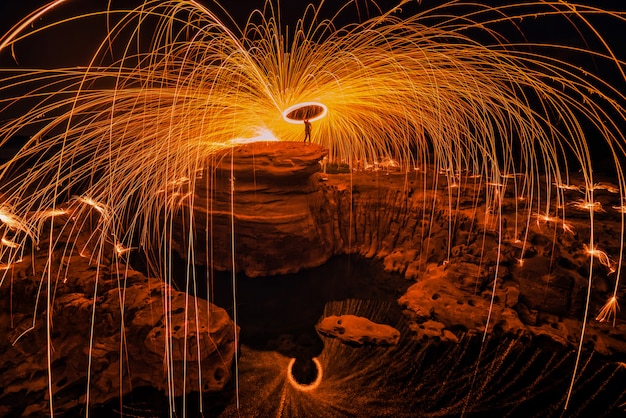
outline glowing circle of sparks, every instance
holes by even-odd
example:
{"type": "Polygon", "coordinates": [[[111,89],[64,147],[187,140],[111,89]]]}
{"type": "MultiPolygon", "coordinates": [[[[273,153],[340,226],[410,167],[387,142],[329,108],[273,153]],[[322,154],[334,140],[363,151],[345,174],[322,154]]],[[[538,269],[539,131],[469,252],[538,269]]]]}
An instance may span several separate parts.
{"type": "MultiPolygon", "coordinates": [[[[173,0],[163,2],[147,1],[133,10],[107,10],[79,17],[105,16],[112,26],[91,56],[89,65],[44,69],[0,68],[0,112],[18,109],[20,115],[0,123],[0,148],[16,133],[34,129],[33,135],[14,157],[0,165],[0,288],[14,265],[22,261],[23,250],[47,242],[50,258],[55,242],[66,242],[68,255],[84,236],[94,237],[93,247],[99,255],[112,244],[117,268],[121,255],[140,247],[155,273],[169,281],[174,248],[170,220],[195,201],[194,190],[207,161],[227,146],[260,141],[299,141],[303,131],[297,127],[306,119],[316,122],[316,142],[328,149],[329,161],[354,163],[355,168],[394,166],[446,175],[448,187],[461,193],[462,177],[481,179],[477,194],[485,192],[485,207],[504,209],[505,190],[515,189],[513,237],[525,250],[531,226],[557,225],[563,232],[574,233],[560,205],[569,200],[564,190],[578,190],[586,196],[567,207],[589,212],[589,276],[578,353],[565,405],[566,410],[577,377],[593,287],[594,265],[599,263],[615,275],[613,292],[598,315],[598,321],[616,320],[625,246],[609,255],[594,245],[594,213],[605,211],[594,198],[595,189],[621,194],[615,210],[626,214],[626,169],[621,162],[626,155],[626,136],[621,128],[626,121],[626,95],[598,74],[543,51],[556,49],[616,67],[621,80],[625,78],[624,60],[616,56],[603,36],[586,18],[601,15],[623,25],[626,13],[556,0],[517,0],[501,6],[445,0],[444,5],[406,16],[397,16],[407,0],[396,0],[398,6],[353,26],[335,27],[333,20],[317,23],[318,9],[312,4],[297,25],[290,45],[270,1],[239,30],[233,30],[197,1],[173,0]],[[496,31],[506,20],[518,31],[516,22],[531,15],[548,19],[558,15],[578,31],[578,24],[590,29],[589,45],[603,44],[601,51],[546,42],[506,41],[496,31]],[[611,151],[617,185],[595,183],[592,157],[584,125],[594,128],[611,151]],[[67,195],[72,228],[43,233],[44,220],[62,215],[57,206],[67,195]],[[582,171],[583,184],[569,185],[570,170],[582,171]],[[475,29],[487,30],[486,45],[472,38],[475,29]],[[92,216],[99,214],[97,229],[81,220],[92,216]],[[526,217],[524,229],[518,231],[517,218],[526,217]]],[[[0,36],[0,54],[8,50],[17,64],[16,47],[30,37],[74,19],[63,19],[40,28],[32,24],[66,0],[52,0],[0,36]]],[[[288,380],[300,391],[314,390],[322,380],[321,363],[313,358],[319,373],[313,384],[299,384],[292,375],[293,359],[288,366],[288,380]]],[[[48,399],[53,410],[51,336],[48,340],[48,399]]],[[[45,321],[49,337],[53,299],[48,295],[45,321]]],[[[495,268],[493,296],[500,279],[495,268]]],[[[190,231],[186,242],[195,242],[195,231],[190,231]]],[[[440,261],[448,264],[452,247],[440,261]]],[[[215,234],[206,225],[206,241],[215,234]]],[[[497,265],[503,241],[499,235],[497,265]]],[[[624,236],[626,224],[622,217],[620,231],[624,236]]],[[[173,374],[172,359],[164,366],[173,374]]],[[[86,404],[91,400],[87,383],[86,404]]]]}
{"type": "Polygon", "coordinates": [[[301,124],[305,118],[312,122],[314,122],[323,118],[328,114],[328,107],[322,103],[312,101],[310,102],[304,102],[293,105],[284,110],[282,114],[285,121],[294,124],[301,124]]]}
{"type": "Polygon", "coordinates": [[[317,375],[314,381],[308,384],[303,384],[297,381],[293,375],[293,366],[295,363],[296,359],[292,358],[289,363],[287,369],[287,378],[290,384],[296,389],[300,391],[305,392],[311,391],[316,389],[320,386],[323,376],[322,366],[318,358],[313,358],[312,360],[315,365],[317,369],[317,375]]]}

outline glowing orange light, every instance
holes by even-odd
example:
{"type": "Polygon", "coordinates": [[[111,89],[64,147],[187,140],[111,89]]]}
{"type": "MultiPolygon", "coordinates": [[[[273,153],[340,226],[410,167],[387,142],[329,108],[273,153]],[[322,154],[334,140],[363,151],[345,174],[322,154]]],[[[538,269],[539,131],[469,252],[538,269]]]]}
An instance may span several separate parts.
{"type": "Polygon", "coordinates": [[[226,145],[238,145],[257,142],[275,142],[279,139],[269,130],[265,128],[260,128],[256,130],[256,135],[248,138],[237,138],[229,140],[226,145]]]}
{"type": "Polygon", "coordinates": [[[609,257],[605,251],[598,249],[593,246],[589,247],[585,244],[583,244],[586,253],[591,256],[598,259],[600,263],[610,269],[612,269],[612,263],[609,257]]]}
{"type": "Polygon", "coordinates": [[[596,320],[600,322],[606,322],[611,320],[612,317],[615,322],[616,315],[619,310],[619,305],[616,296],[612,296],[602,308],[596,317],[596,320]]]}
{"type": "Polygon", "coordinates": [[[574,233],[574,229],[571,223],[564,221],[563,221],[561,225],[564,232],[572,234],[574,233]]]}
{"type": "Polygon", "coordinates": [[[307,118],[310,122],[314,122],[323,118],[327,115],[328,111],[326,105],[316,102],[310,101],[312,102],[303,102],[289,107],[283,111],[283,117],[285,121],[294,124],[301,124],[307,118]]]}
{"type": "Polygon", "coordinates": [[[581,190],[580,186],[566,184],[564,183],[554,183],[555,186],[559,189],[563,190],[576,191],[580,192],[581,190]]]}
{"type": "MultiPolygon", "coordinates": [[[[295,28],[298,35],[290,46],[273,40],[286,39],[278,19],[259,17],[262,21],[240,29],[241,38],[195,0],[160,2],[147,1],[136,9],[123,11],[118,25],[113,25],[87,67],[20,70],[17,77],[0,77],[1,106],[40,97],[27,113],[0,125],[0,147],[13,133],[37,127],[36,142],[22,149],[6,168],[29,161],[35,168],[17,184],[11,184],[4,167],[0,172],[6,204],[0,205],[0,227],[26,233],[35,241],[45,208],[54,207],[65,191],[87,188],[73,204],[83,211],[85,203],[102,214],[95,237],[113,243],[119,255],[131,250],[130,244],[115,237],[141,236],[142,244],[154,239],[163,250],[150,255],[166,266],[171,249],[160,214],[165,207],[193,199],[191,177],[202,173],[201,165],[219,149],[247,142],[277,140],[292,141],[301,137],[302,120],[318,121],[316,142],[329,149],[329,161],[369,162],[387,157],[391,167],[433,167],[448,178],[449,188],[458,187],[463,172],[478,173],[468,178],[514,178],[528,204],[527,223],[533,222],[534,196],[541,195],[536,161],[543,158],[546,173],[544,189],[552,189],[553,179],[561,179],[561,172],[580,167],[589,189],[626,194],[624,170],[617,162],[626,148],[624,135],[617,127],[626,120],[624,94],[605,95],[608,83],[550,54],[529,51],[528,44],[510,45],[500,42],[482,45],[469,36],[478,27],[493,33],[501,22],[528,16],[527,6],[538,7],[535,17],[560,15],[565,18],[604,15],[624,21],[625,14],[551,0],[493,7],[480,6],[464,17],[438,10],[405,17],[392,12],[347,28],[334,28],[336,22],[302,18],[295,28]],[[580,122],[603,128],[600,134],[613,151],[620,185],[594,184],[591,159],[578,153],[564,166],[562,149],[586,150],[588,141],[580,122]],[[142,22],[155,17],[154,41],[145,51],[138,32],[125,29],[153,26],[142,22]],[[105,58],[119,41],[129,46],[112,62],[105,58]],[[22,97],[9,97],[16,87],[31,89],[22,97]],[[503,164],[493,144],[503,139],[503,164]],[[70,86],[54,91],[58,77],[70,86]],[[519,149],[519,164],[510,162],[514,149],[519,149]],[[562,130],[553,128],[553,115],[558,115],[562,130]],[[602,120],[611,113],[617,120],[609,125],[602,120]],[[265,134],[253,135],[255,127],[267,127],[265,134]],[[532,94],[533,101],[519,95],[520,91],[532,94]],[[36,151],[45,151],[46,159],[40,159],[36,151]],[[39,84],[49,84],[52,88],[42,90],[39,84]],[[429,26],[435,14],[439,23],[429,26]],[[158,195],[167,191],[167,200],[158,195]]],[[[27,17],[0,38],[0,51],[12,48],[40,30],[28,31],[30,24],[66,0],[56,0],[27,17]]],[[[593,38],[605,47],[600,52],[578,48],[564,50],[615,63],[623,79],[623,66],[598,31],[593,38]]],[[[555,207],[550,200],[545,215],[536,215],[537,224],[552,223],[572,233],[571,225],[559,218],[546,215],[555,207]]],[[[313,390],[322,378],[321,364],[314,358],[319,374],[311,385],[298,384],[288,372],[289,380],[300,390],[313,390]]],[[[490,210],[500,204],[500,183],[479,182],[492,188],[497,201],[490,210]]],[[[19,253],[5,248],[8,258],[0,269],[8,270],[19,253]]],[[[10,234],[4,247],[24,244],[10,234]]],[[[82,224],[76,225],[68,242],[81,235],[82,224]]],[[[591,248],[588,252],[602,261],[607,254],[591,248]]],[[[617,307],[616,299],[608,301],[608,315],[617,307]]],[[[581,190],[575,186],[555,184],[561,190],[581,190]]],[[[594,202],[582,209],[597,210],[594,202]]],[[[556,208],[565,201],[559,193],[556,208]]],[[[616,265],[622,265],[622,249],[616,265]]],[[[64,22],[51,22],[50,29],[64,22]]],[[[561,46],[545,44],[553,50],[561,46]]]]}
{"type": "Polygon", "coordinates": [[[104,205],[100,204],[90,197],[84,196],[75,196],[74,199],[79,202],[84,203],[92,207],[98,212],[102,214],[105,214],[106,210],[104,205]]]}
{"type": "Polygon", "coordinates": [[[0,241],[2,245],[3,245],[10,248],[19,248],[20,246],[20,244],[14,242],[7,239],[3,237],[0,241]]]}
{"type": "Polygon", "coordinates": [[[22,262],[23,261],[22,258],[20,258],[8,264],[2,263],[0,263],[0,271],[8,270],[14,266],[14,265],[22,262]]]}
{"type": "Polygon", "coordinates": [[[304,384],[300,383],[294,378],[293,373],[293,366],[295,363],[296,359],[292,358],[288,364],[287,373],[287,377],[290,384],[296,389],[303,392],[311,391],[318,388],[322,382],[323,374],[322,366],[318,358],[313,358],[312,360],[315,365],[317,369],[317,375],[314,381],[309,384],[304,384]]]}
{"type": "Polygon", "coordinates": [[[601,182],[593,185],[592,190],[605,190],[610,193],[616,194],[619,193],[619,188],[613,185],[608,183],[601,182]]]}
{"type": "Polygon", "coordinates": [[[605,212],[602,206],[601,202],[596,201],[594,202],[590,202],[583,200],[578,200],[580,201],[572,202],[571,205],[575,208],[581,210],[589,211],[593,210],[595,212],[605,212]]]}
{"type": "Polygon", "coordinates": [[[67,214],[67,210],[59,209],[53,209],[49,210],[45,210],[41,212],[40,213],[41,218],[55,217],[60,216],[67,214]]]}
{"type": "Polygon", "coordinates": [[[126,247],[124,246],[120,243],[116,243],[114,247],[115,247],[115,250],[118,255],[122,255],[131,251],[135,249],[134,247],[126,247]]]}

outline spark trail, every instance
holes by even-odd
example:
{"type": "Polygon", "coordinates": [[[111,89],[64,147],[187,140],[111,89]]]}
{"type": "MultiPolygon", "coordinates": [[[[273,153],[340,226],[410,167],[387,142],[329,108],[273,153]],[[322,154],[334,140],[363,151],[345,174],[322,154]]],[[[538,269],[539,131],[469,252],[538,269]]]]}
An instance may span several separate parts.
{"type": "MultiPolygon", "coordinates": [[[[0,54],[19,55],[21,43],[80,19],[106,18],[108,32],[95,48],[87,65],[48,69],[0,69],[0,112],[13,116],[0,126],[0,147],[22,131],[34,134],[12,159],[0,167],[0,275],[0,284],[26,251],[34,251],[45,226],[67,201],[75,221],[69,229],[68,252],[86,231],[94,254],[116,247],[118,255],[138,250],[147,256],[152,270],[170,283],[170,220],[194,199],[194,184],[209,158],[239,142],[258,138],[300,142],[303,127],[292,117],[300,106],[313,104],[324,111],[315,122],[314,141],[329,149],[329,161],[366,166],[387,160],[404,169],[431,166],[445,174],[450,185],[477,175],[493,208],[499,206],[501,190],[513,185],[528,217],[526,221],[559,219],[565,228],[565,189],[551,185],[567,185],[570,172],[581,171],[583,200],[575,209],[589,211],[592,233],[587,248],[596,251],[593,227],[595,177],[587,125],[610,152],[622,202],[626,189],[622,164],[626,142],[620,128],[626,119],[624,94],[602,76],[559,57],[560,51],[600,63],[624,79],[624,62],[615,53],[596,21],[597,16],[625,26],[625,13],[552,0],[492,6],[457,0],[426,8],[405,0],[387,11],[369,1],[374,16],[342,26],[339,17],[354,4],[350,2],[329,19],[322,12],[325,3],[310,5],[292,30],[282,27],[279,4],[267,1],[263,10],[253,11],[245,25],[237,25],[220,9],[212,10],[193,0],[146,1],[136,8],[118,9],[112,5],[104,11],[64,18],[41,27],[31,25],[53,10],[64,10],[64,0],[54,1],[32,13],[0,38],[0,54]],[[594,48],[524,40],[524,21],[557,18],[594,48]],[[407,15],[401,9],[412,6],[417,10],[407,15]]],[[[606,256],[615,261],[615,291],[598,317],[607,319],[616,312],[624,249],[606,256]]],[[[198,231],[211,228],[196,224],[198,231]]],[[[599,257],[590,252],[592,262],[599,257]]]]}

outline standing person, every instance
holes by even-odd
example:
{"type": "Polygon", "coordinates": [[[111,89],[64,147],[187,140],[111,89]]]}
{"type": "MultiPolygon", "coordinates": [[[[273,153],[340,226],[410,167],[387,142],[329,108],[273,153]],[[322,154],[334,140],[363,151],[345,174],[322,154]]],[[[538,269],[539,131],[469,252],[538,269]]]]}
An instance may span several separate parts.
{"type": "Polygon", "coordinates": [[[305,118],[304,121],[304,130],[305,134],[304,143],[308,142],[307,141],[307,139],[310,144],[311,140],[311,124],[308,118],[305,118]]]}

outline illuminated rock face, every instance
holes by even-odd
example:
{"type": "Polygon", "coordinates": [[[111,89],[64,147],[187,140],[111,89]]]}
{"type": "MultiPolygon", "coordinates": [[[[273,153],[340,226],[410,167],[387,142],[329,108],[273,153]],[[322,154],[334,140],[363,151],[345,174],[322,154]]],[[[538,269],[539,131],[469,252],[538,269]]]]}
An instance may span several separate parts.
{"type": "MultiPolygon", "coordinates": [[[[345,174],[328,177],[320,171],[327,151],[317,145],[288,142],[258,142],[234,148],[234,159],[230,151],[207,162],[208,167],[196,184],[193,212],[194,224],[194,262],[199,265],[211,264],[217,270],[232,271],[232,233],[234,229],[235,269],[251,277],[266,276],[290,273],[324,264],[332,255],[356,253],[372,258],[383,259],[388,270],[406,272],[408,279],[417,274],[418,264],[438,259],[448,240],[448,215],[443,205],[424,206],[424,199],[408,199],[405,191],[401,190],[403,177],[390,178],[381,173],[380,183],[375,177],[345,174]],[[234,194],[231,194],[231,177],[234,177],[234,194]]],[[[174,220],[172,247],[185,259],[188,252],[188,217],[182,216],[174,220]]]]}
{"type": "Polygon", "coordinates": [[[341,315],[339,316],[329,316],[324,318],[316,325],[316,329],[321,333],[325,335],[334,337],[346,343],[361,345],[365,344],[384,345],[395,345],[399,342],[400,336],[400,332],[396,329],[388,325],[375,323],[366,318],[353,315],[341,315]]]}
{"type": "MultiPolygon", "coordinates": [[[[333,253],[332,236],[325,235],[326,231],[318,226],[314,215],[324,203],[322,193],[316,185],[317,178],[312,175],[320,170],[320,162],[327,154],[326,150],[316,145],[288,142],[258,142],[234,148],[234,159],[229,151],[207,162],[208,167],[196,184],[194,214],[194,226],[196,233],[194,248],[195,262],[202,265],[210,263],[218,270],[232,270],[232,230],[234,221],[235,270],[251,277],[291,273],[302,269],[322,265],[333,253]],[[211,255],[207,254],[207,236],[213,237],[209,244],[213,249],[211,255]],[[231,194],[231,177],[234,177],[234,194],[231,194]]],[[[187,251],[183,244],[187,242],[188,228],[180,217],[174,231],[176,236],[171,245],[184,257],[187,251]]]]}
{"type": "MultiPolygon", "coordinates": [[[[197,185],[194,212],[197,231],[210,231],[213,238],[213,268],[231,270],[231,223],[234,218],[236,270],[257,277],[288,273],[325,263],[334,254],[358,254],[381,261],[387,270],[403,274],[407,280],[417,281],[400,300],[410,320],[410,326],[416,336],[455,341],[454,333],[483,333],[489,315],[489,330],[520,335],[540,335],[562,344],[575,344],[580,337],[580,320],[586,297],[589,260],[583,245],[589,238],[589,220],[582,212],[568,219],[573,233],[551,223],[522,221],[521,229],[515,229],[516,215],[524,219],[524,205],[517,203],[513,191],[509,190],[502,197],[502,232],[487,214],[485,198],[480,183],[467,182],[459,192],[449,193],[444,179],[434,184],[438,174],[376,171],[345,174],[320,174],[324,150],[317,146],[298,143],[257,143],[236,149],[232,167],[229,153],[210,171],[211,179],[197,185]],[[230,181],[232,168],[235,179],[234,205],[231,209],[230,181]],[[523,230],[526,238],[524,246],[517,239],[523,230]],[[212,182],[216,185],[212,190],[203,186],[212,182]]],[[[607,354],[626,352],[623,325],[600,324],[594,321],[588,327],[586,334],[593,337],[595,349],[607,354]]],[[[611,255],[619,252],[619,213],[607,214],[595,220],[604,230],[603,246],[611,255]]],[[[612,287],[610,272],[602,266],[596,266],[590,312],[598,312],[612,287]]],[[[179,224],[177,244],[180,254],[186,254],[184,224],[179,224]]],[[[599,192],[607,208],[615,204],[615,195],[599,192]]],[[[195,251],[196,263],[207,264],[210,260],[204,251],[195,251]]],[[[207,248],[199,232],[195,248],[207,248]]],[[[565,196],[573,201],[579,196],[565,196]]]]}
{"type": "MultiPolygon", "coordinates": [[[[442,268],[436,268],[429,272],[428,276],[410,287],[405,295],[400,298],[399,303],[405,306],[411,314],[410,328],[419,336],[435,337],[445,340],[454,339],[448,334],[444,336],[445,330],[451,330],[475,333],[484,331],[486,321],[490,308],[490,299],[482,295],[464,291],[454,282],[454,275],[449,274],[442,268]]],[[[526,326],[521,322],[513,308],[505,304],[497,303],[492,310],[490,330],[495,329],[513,334],[527,334],[526,326]]],[[[498,288],[497,294],[505,295],[506,289],[498,288]]]]}
{"type": "Polygon", "coordinates": [[[234,350],[235,328],[226,311],[206,301],[195,303],[193,297],[174,289],[157,278],[148,278],[138,271],[116,269],[109,255],[99,259],[99,263],[88,257],[65,254],[61,248],[52,254],[53,266],[70,265],[71,269],[58,278],[54,274],[51,292],[54,301],[47,307],[47,282],[42,279],[47,259],[47,251],[36,252],[14,267],[10,279],[14,285],[0,287],[0,349],[2,361],[0,365],[0,416],[39,416],[48,409],[48,368],[51,374],[55,414],[62,414],[87,402],[86,391],[89,386],[89,405],[97,405],[126,394],[135,388],[150,386],[166,393],[171,387],[177,396],[190,391],[220,391],[230,379],[234,350]],[[50,340],[46,328],[47,312],[51,312],[50,340]],[[39,303],[34,323],[33,314],[36,299],[39,303]],[[165,341],[169,341],[170,353],[166,356],[165,341]],[[169,383],[166,365],[172,365],[169,383]],[[50,368],[46,359],[50,347],[50,368]],[[91,379],[87,383],[89,366],[91,379]]]}

